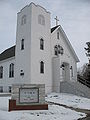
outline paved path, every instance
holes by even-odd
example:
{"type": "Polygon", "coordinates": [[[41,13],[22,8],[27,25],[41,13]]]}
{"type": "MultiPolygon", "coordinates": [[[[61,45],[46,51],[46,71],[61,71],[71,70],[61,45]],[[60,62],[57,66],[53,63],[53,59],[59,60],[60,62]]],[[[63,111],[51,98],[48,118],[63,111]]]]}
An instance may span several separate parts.
{"type": "Polygon", "coordinates": [[[81,112],[86,114],[88,115],[84,118],[77,119],[80,120],[90,120],[90,110],[86,109],[75,108],[65,105],[57,103],[52,102],[48,102],[49,104],[53,104],[65,107],[66,108],[68,108],[77,112],[81,112]]]}

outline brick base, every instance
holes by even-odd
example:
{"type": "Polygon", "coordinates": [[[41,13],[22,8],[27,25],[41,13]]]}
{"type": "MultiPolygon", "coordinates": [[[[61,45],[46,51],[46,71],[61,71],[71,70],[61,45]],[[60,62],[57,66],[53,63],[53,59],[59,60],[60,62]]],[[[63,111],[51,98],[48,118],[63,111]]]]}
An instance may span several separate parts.
{"type": "Polygon", "coordinates": [[[9,103],[9,110],[8,111],[22,110],[48,110],[48,104],[44,104],[34,105],[16,105],[16,100],[11,100],[10,98],[9,103]]]}

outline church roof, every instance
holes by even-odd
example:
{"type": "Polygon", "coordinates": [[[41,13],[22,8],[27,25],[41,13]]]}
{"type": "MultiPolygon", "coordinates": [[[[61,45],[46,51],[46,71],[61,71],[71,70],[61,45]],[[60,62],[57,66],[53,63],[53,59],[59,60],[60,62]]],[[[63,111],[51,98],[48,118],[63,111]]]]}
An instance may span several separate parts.
{"type": "MultiPolygon", "coordinates": [[[[76,61],[76,62],[80,62],[79,59],[76,54],[68,38],[66,34],[61,26],[62,25],[59,25],[54,27],[51,29],[55,32],[58,28],[64,37],[66,42],[69,47],[71,52],[72,52],[72,54],[74,57],[76,61]]],[[[51,31],[51,33],[52,33],[52,32],[51,31]]]]}
{"type": "Polygon", "coordinates": [[[0,54],[0,61],[10,58],[15,56],[15,46],[13,46],[7,49],[3,52],[0,54]]]}
{"type": "Polygon", "coordinates": [[[60,27],[58,26],[60,25],[56,26],[52,28],[51,29],[51,34],[56,28],[60,27]]]}

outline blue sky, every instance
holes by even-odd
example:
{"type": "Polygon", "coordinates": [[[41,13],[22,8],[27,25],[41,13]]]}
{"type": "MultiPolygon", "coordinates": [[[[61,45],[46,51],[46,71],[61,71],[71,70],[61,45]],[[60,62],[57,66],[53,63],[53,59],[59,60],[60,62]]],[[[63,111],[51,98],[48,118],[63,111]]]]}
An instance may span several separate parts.
{"type": "Polygon", "coordinates": [[[55,26],[55,19],[54,21],[55,16],[58,16],[59,22],[59,23],[63,28],[73,47],[76,53],[80,60],[80,62],[78,65],[78,67],[81,66],[88,61],[87,57],[86,57],[84,48],[86,44],[87,41],[90,41],[90,0],[31,0],[0,0],[0,37],[0,53],[7,48],[8,48],[15,44],[16,40],[16,28],[17,16],[17,12],[19,12],[22,7],[23,9],[23,7],[31,2],[33,2],[42,6],[48,10],[51,14],[51,26],[55,26]]]}

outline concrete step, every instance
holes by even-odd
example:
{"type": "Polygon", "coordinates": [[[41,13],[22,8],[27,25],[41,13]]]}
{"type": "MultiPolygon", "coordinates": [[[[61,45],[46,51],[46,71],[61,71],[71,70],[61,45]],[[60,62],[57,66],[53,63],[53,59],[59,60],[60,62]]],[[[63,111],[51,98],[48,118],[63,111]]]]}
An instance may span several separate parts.
{"type": "Polygon", "coordinates": [[[86,86],[78,82],[74,82],[68,81],[70,82],[65,81],[61,81],[63,82],[60,82],[60,92],[65,93],[75,94],[76,95],[88,98],[90,99],[90,88],[89,88],[86,86]]]}

